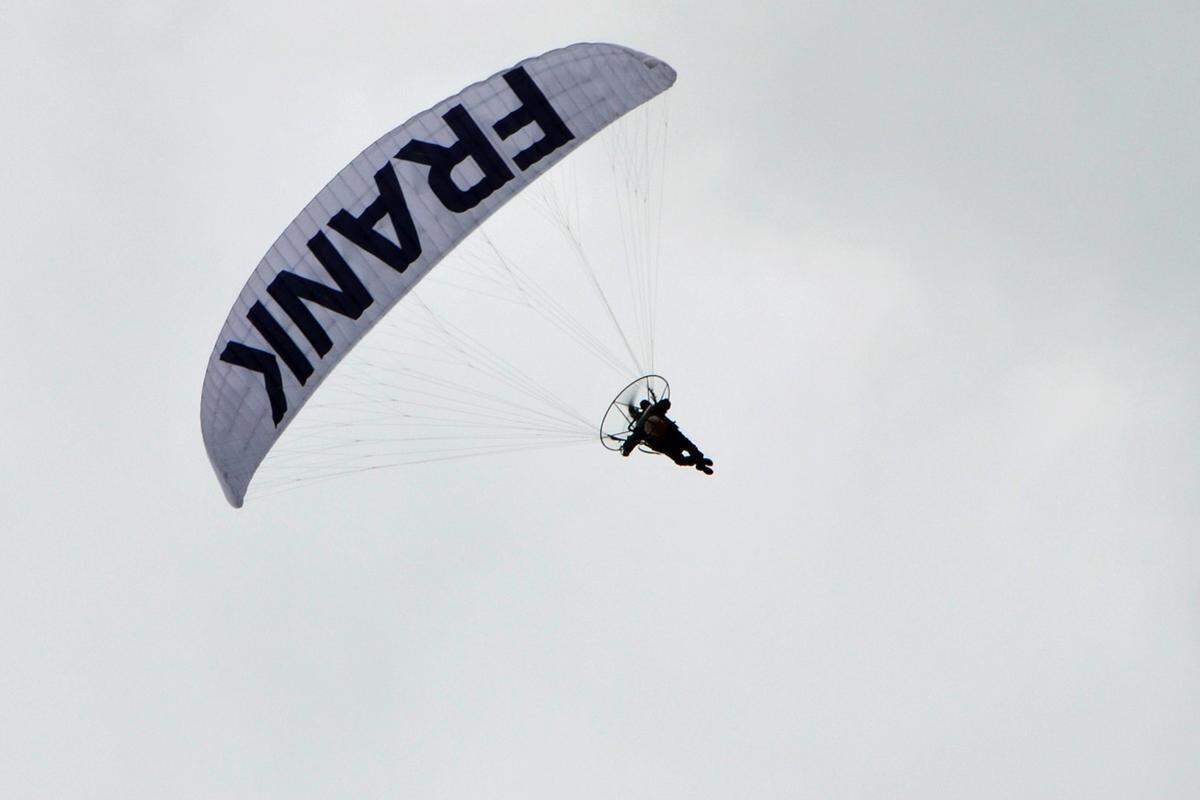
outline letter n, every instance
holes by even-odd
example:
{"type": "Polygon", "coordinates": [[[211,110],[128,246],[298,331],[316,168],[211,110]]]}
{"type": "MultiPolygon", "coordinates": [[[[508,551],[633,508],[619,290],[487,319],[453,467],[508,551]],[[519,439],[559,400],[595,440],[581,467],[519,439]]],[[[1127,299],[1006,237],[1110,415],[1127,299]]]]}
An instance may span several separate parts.
{"type": "Polygon", "coordinates": [[[285,271],[278,273],[266,290],[297,326],[319,355],[323,357],[332,348],[332,341],[303,301],[309,301],[352,319],[357,319],[374,300],[364,286],[323,232],[319,232],[308,241],[308,247],[335,281],[337,288],[285,271]]]}

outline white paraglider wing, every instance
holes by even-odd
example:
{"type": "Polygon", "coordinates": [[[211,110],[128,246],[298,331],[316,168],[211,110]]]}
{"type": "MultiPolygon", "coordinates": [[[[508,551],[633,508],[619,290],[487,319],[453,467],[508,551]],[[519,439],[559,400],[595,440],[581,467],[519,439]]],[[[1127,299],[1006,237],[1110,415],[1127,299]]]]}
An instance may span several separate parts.
{"type": "Polygon", "coordinates": [[[219,334],[204,380],[201,404],[202,433],[208,454],[229,503],[240,507],[252,476],[276,440],[339,361],[438,261],[503,204],[599,130],[674,84],[675,71],[655,58],[612,44],[577,44],[524,61],[452,96],[381,137],[338,173],[285,230],[252,273],[219,334]]]}

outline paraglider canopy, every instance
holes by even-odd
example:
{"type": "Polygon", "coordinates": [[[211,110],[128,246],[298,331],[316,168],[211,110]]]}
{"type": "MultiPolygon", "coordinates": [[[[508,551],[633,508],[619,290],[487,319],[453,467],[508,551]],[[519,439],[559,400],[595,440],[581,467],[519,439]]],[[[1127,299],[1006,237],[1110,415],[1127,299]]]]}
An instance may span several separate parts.
{"type": "MultiPolygon", "coordinates": [[[[651,404],[670,398],[670,385],[663,376],[656,374],[646,374],[632,381],[619,392],[607,408],[600,426],[600,438],[603,445],[609,450],[620,451],[623,443],[631,434],[637,421],[641,415],[640,405],[643,400],[651,404]]],[[[653,454],[658,452],[641,444],[638,449],[643,452],[653,454]]]]}
{"type": "Polygon", "coordinates": [[[229,503],[241,507],[250,481],[262,461],[318,388],[356,344],[449,253],[491,215],[597,132],[671,87],[676,72],[657,58],[613,44],[580,43],[524,60],[464,89],[412,118],[375,141],[341,170],[287,227],[250,275],[221,329],[209,359],[201,397],[201,425],[206,451],[229,503]]]}

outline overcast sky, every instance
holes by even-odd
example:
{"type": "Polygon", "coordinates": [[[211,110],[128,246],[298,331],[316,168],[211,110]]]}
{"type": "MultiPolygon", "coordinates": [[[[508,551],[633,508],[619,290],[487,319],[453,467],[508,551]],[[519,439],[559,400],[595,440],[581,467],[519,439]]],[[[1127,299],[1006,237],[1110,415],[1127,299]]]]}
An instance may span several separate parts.
{"type": "Polygon", "coordinates": [[[51,3],[16,0],[0,23],[0,218],[7,247],[0,310],[0,796],[16,798],[465,798],[1190,798],[1200,796],[1200,374],[1199,12],[1195,3],[933,5],[577,3],[51,3]],[[599,449],[437,463],[335,482],[231,510],[212,475],[199,434],[199,390],[213,342],[235,296],[263,252],[313,194],[365,145],[417,111],[518,60],[575,41],[613,41],[673,64],[658,366],[671,377],[679,419],[718,463],[712,479],[647,456],[623,461],[599,449]]]}

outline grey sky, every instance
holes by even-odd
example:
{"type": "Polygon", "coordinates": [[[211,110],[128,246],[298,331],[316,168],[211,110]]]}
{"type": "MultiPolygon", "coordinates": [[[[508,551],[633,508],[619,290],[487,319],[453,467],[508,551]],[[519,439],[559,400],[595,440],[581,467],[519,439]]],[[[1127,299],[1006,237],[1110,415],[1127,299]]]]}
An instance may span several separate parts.
{"type": "Polygon", "coordinates": [[[858,5],[299,3],[15,3],[0,26],[5,238],[4,389],[0,393],[0,791],[5,797],[1186,798],[1200,795],[1199,492],[1197,211],[1200,14],[1194,4],[858,5]],[[599,450],[479,459],[382,473],[232,510],[225,504],[199,441],[199,390],[207,357],[232,300],[266,247],[330,176],[375,137],[430,104],[524,57],[579,40],[621,42],[674,65],[668,186],[659,364],[675,386],[679,418],[719,463],[714,479],[599,450]]]}

